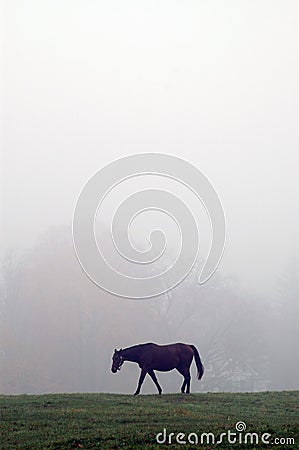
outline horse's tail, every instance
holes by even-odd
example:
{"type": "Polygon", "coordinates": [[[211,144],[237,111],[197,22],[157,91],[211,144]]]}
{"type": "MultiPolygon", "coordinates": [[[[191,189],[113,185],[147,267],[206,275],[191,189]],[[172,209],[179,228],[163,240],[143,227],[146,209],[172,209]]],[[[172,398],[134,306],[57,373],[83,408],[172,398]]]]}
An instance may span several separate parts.
{"type": "Polygon", "coordinates": [[[194,345],[190,345],[194,353],[194,356],[198,372],[198,374],[197,375],[199,380],[201,379],[204,373],[204,368],[201,361],[200,356],[198,351],[194,345]]]}

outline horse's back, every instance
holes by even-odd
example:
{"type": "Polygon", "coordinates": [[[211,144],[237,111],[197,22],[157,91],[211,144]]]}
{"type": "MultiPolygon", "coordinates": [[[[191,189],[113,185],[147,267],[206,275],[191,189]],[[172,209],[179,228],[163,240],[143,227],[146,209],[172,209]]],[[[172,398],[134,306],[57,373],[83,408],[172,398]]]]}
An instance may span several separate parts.
{"type": "Polygon", "coordinates": [[[159,345],[155,344],[159,347],[164,348],[174,349],[178,351],[181,351],[191,353],[193,354],[193,351],[190,345],[183,343],[179,342],[177,343],[161,345],[159,345]]]}
{"type": "Polygon", "coordinates": [[[182,342],[167,344],[158,344],[151,342],[146,342],[148,343],[138,344],[141,346],[145,346],[143,347],[149,346],[162,347],[160,348],[171,347],[177,346],[182,347],[190,347],[190,344],[180,343],[182,342]]]}
{"type": "Polygon", "coordinates": [[[180,342],[173,344],[159,345],[152,342],[147,342],[146,344],[142,344],[142,354],[141,359],[143,363],[148,363],[152,368],[157,370],[166,371],[174,369],[178,367],[186,366],[190,366],[193,356],[193,350],[188,344],[184,344],[180,342]]]}
{"type": "Polygon", "coordinates": [[[163,351],[167,350],[171,351],[186,352],[193,355],[193,351],[190,345],[189,344],[181,343],[181,342],[169,344],[164,344],[162,345],[151,342],[147,342],[149,343],[140,344],[140,348],[141,347],[145,350],[150,350],[148,349],[157,350],[161,349],[163,351]]]}

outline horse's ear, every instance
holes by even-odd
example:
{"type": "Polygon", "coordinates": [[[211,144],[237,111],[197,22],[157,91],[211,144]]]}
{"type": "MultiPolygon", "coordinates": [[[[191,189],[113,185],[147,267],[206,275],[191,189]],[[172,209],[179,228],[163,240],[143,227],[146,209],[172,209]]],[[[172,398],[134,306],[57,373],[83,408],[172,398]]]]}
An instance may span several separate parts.
{"type": "Polygon", "coordinates": [[[117,353],[117,349],[114,349],[114,353],[117,353]]]}

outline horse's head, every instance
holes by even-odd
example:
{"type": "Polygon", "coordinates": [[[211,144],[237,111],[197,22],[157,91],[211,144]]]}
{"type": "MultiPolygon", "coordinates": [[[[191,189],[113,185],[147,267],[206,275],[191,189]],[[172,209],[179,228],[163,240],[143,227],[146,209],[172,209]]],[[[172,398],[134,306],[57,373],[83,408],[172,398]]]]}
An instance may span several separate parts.
{"type": "Polygon", "coordinates": [[[114,373],[121,369],[122,363],[123,365],[124,360],[122,356],[122,349],[118,350],[115,349],[114,354],[112,358],[112,364],[111,371],[114,373]]]}

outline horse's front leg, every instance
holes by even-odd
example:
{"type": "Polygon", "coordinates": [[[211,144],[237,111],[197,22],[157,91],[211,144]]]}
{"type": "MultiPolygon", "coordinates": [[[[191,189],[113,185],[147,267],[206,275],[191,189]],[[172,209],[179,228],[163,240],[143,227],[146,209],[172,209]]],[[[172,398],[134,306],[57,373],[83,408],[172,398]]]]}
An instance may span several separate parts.
{"type": "Polygon", "coordinates": [[[154,372],[154,370],[150,369],[152,370],[148,370],[148,372],[156,386],[158,390],[159,394],[163,393],[162,392],[162,390],[161,386],[160,386],[156,376],[154,372]]]}
{"type": "Polygon", "coordinates": [[[135,393],[134,394],[134,395],[138,395],[140,392],[141,387],[147,372],[147,370],[143,368],[142,367],[141,372],[139,379],[137,388],[135,393]]]}

